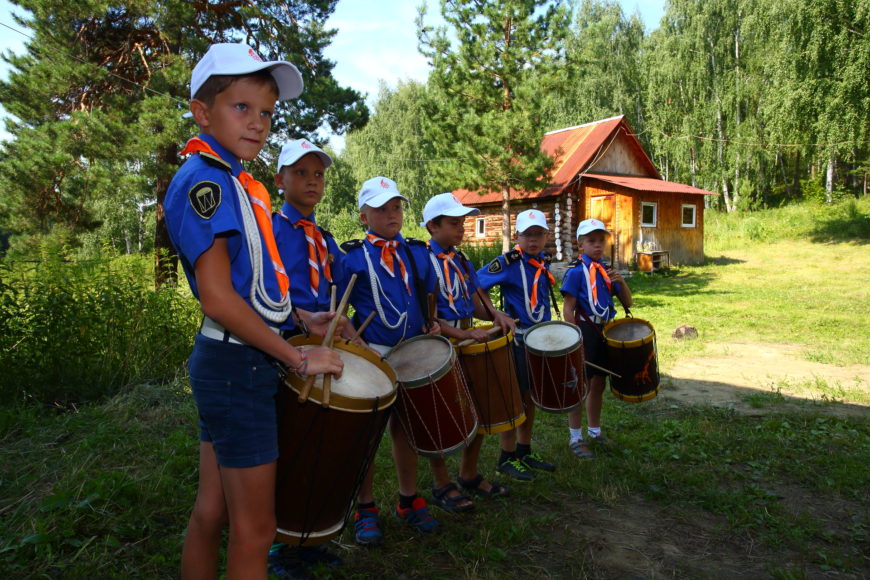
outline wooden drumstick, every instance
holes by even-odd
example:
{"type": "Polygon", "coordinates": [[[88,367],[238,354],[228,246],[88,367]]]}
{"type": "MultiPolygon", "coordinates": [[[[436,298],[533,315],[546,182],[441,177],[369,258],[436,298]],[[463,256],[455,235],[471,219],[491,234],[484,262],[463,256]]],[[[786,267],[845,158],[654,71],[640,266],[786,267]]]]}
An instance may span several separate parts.
{"type": "MultiPolygon", "coordinates": [[[[476,339],[470,338],[457,343],[456,347],[462,347],[478,342],[476,339]]],[[[486,330],[487,334],[490,335],[495,334],[503,329],[499,326],[496,325],[486,330]]]]}
{"type": "Polygon", "coordinates": [[[365,329],[373,319],[377,311],[372,311],[360,327],[356,330],[354,334],[350,339],[345,339],[346,343],[352,342],[359,338],[365,329]]]}
{"type": "MultiPolygon", "coordinates": [[[[323,339],[321,346],[332,347],[332,342],[336,327],[347,306],[350,294],[357,279],[357,275],[353,274],[350,279],[339,306],[334,317],[330,322],[326,334],[323,339]]],[[[299,395],[298,399],[300,403],[306,402],[309,396],[312,387],[316,379],[316,375],[309,375],[299,395]]],[[[331,378],[331,374],[327,373],[324,377],[324,404],[326,401],[328,394],[327,376],[331,378]]]]}
{"type": "Polygon", "coordinates": [[[607,373],[613,376],[618,378],[622,378],[622,376],[614,372],[602,367],[590,362],[586,361],[583,361],[586,365],[599,370],[607,373]]]}

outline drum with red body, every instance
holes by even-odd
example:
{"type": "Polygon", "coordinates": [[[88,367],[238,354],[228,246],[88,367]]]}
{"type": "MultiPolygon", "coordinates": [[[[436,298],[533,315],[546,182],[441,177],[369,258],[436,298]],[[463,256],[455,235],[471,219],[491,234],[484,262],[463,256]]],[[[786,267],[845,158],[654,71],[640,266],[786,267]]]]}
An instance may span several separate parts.
{"type": "Polygon", "coordinates": [[[523,336],[531,383],[531,398],[535,405],[547,412],[566,413],[578,408],[587,395],[587,386],[584,369],[584,355],[581,330],[575,325],[560,321],[546,321],[529,327],[523,336]]]}
{"type": "Polygon", "coordinates": [[[526,420],[511,345],[513,338],[512,333],[508,332],[483,343],[470,344],[457,347],[460,363],[469,386],[470,393],[479,417],[479,432],[489,434],[499,433],[513,429],[526,420]]]}
{"type": "Polygon", "coordinates": [[[438,457],[458,451],[475,437],[478,426],[478,419],[462,372],[452,345],[444,336],[421,335],[402,342],[387,353],[386,361],[395,370],[400,387],[395,411],[412,446],[419,455],[438,457]]]}
{"type": "MultiPolygon", "coordinates": [[[[278,395],[279,457],[277,464],[276,495],[277,540],[292,545],[315,545],[325,542],[341,533],[354,504],[359,487],[376,452],[397,394],[395,373],[376,353],[352,343],[338,341],[333,344],[344,364],[342,377],[331,381],[330,407],[322,407],[323,393],[322,376],[318,376],[306,403],[298,403],[298,396],[306,380],[294,374],[289,375],[278,395]]],[[[290,343],[304,348],[321,344],[322,338],[298,336],[290,339],[290,343]]]]}

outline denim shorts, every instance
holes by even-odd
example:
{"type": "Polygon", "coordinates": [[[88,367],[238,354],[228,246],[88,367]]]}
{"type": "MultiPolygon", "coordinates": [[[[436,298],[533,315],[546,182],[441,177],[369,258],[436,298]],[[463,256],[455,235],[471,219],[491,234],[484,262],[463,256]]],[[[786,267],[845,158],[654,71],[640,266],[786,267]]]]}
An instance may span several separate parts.
{"type": "MultiPolygon", "coordinates": [[[[583,339],[584,353],[586,361],[605,368],[609,367],[605,340],[602,333],[603,325],[586,322],[581,320],[578,325],[581,331],[583,339]]],[[[586,377],[591,378],[596,375],[607,376],[605,372],[594,368],[586,364],[586,377]]]]}
{"type": "Polygon", "coordinates": [[[531,380],[525,346],[522,335],[515,335],[512,345],[514,361],[518,382],[520,392],[529,390],[531,386],[531,380]]]}
{"type": "Polygon", "coordinates": [[[279,387],[278,371],[267,356],[259,350],[245,345],[226,343],[197,334],[192,352],[188,362],[191,387],[199,413],[200,441],[213,443],[219,465],[230,468],[254,467],[275,461],[278,456],[277,415],[275,398],[279,387]]]}

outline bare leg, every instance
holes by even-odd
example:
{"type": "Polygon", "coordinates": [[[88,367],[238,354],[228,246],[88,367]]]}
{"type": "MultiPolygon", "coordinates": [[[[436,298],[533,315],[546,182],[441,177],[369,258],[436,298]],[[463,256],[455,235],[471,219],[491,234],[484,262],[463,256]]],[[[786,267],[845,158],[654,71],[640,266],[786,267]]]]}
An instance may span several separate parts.
{"type": "Polygon", "coordinates": [[[589,382],[589,392],[586,401],[587,427],[600,427],[600,422],[603,397],[603,393],[605,389],[605,377],[602,375],[594,375],[589,382]]]}
{"type": "Polygon", "coordinates": [[[531,445],[533,426],[536,412],[536,408],[531,399],[531,390],[529,389],[522,392],[522,396],[526,418],[522,424],[517,427],[517,440],[519,444],[531,445]]]}
{"type": "Polygon", "coordinates": [[[227,511],[219,468],[212,443],[200,442],[199,481],[196,501],[190,517],[182,554],[181,576],[184,580],[213,579],[217,576],[218,555],[220,547],[222,529],[227,523],[227,511]]]}
{"type": "Polygon", "coordinates": [[[221,479],[224,487],[230,526],[227,553],[227,580],[265,580],[267,576],[267,555],[275,536],[276,528],[274,499],[275,489],[276,461],[266,464],[248,468],[221,468],[221,479]]]}
{"type": "Polygon", "coordinates": [[[357,497],[358,503],[363,504],[372,503],[374,502],[373,491],[373,482],[375,470],[375,459],[373,458],[368,468],[365,476],[363,480],[357,497]]]}
{"type": "Polygon", "coordinates": [[[393,415],[390,419],[389,426],[392,439],[392,452],[397,474],[399,493],[405,496],[414,496],[417,492],[417,457],[416,453],[408,441],[407,436],[399,420],[393,415]]]}

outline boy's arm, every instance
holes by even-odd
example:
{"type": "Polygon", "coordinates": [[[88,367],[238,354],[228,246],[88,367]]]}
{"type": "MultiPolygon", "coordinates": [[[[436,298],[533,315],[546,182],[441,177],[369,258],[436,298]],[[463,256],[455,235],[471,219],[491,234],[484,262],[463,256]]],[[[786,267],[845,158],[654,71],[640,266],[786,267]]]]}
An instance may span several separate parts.
{"type": "Polygon", "coordinates": [[[480,286],[478,291],[476,291],[473,297],[475,306],[474,313],[474,317],[484,320],[492,320],[494,324],[515,333],[516,327],[516,322],[509,316],[505,313],[495,308],[488,293],[480,286]]]}
{"type": "Polygon", "coordinates": [[[570,294],[563,292],[563,318],[565,322],[576,325],[577,323],[575,316],[576,301],[576,297],[570,294]]]}
{"type": "Polygon", "coordinates": [[[613,269],[608,269],[607,273],[612,282],[619,282],[619,290],[617,295],[625,308],[629,308],[633,305],[632,295],[627,283],[625,281],[619,272],[613,269]]]}
{"type": "Polygon", "coordinates": [[[227,240],[222,236],[217,236],[210,247],[199,256],[194,266],[201,307],[204,314],[217,322],[246,343],[273,357],[280,362],[294,369],[307,362],[303,370],[305,374],[318,374],[327,372],[340,376],[343,365],[338,354],[326,348],[319,347],[307,350],[304,357],[298,349],[291,346],[277,334],[269,329],[267,325],[233,288],[227,240]]]}

